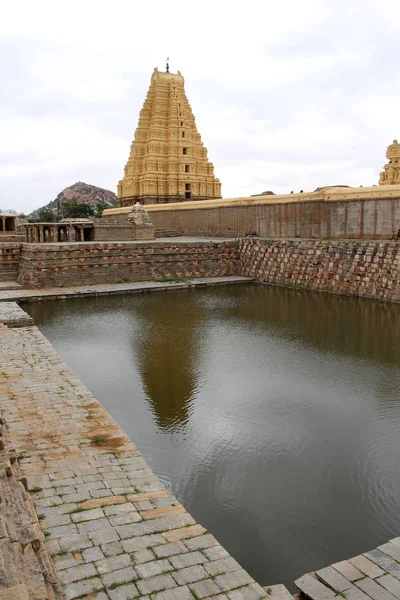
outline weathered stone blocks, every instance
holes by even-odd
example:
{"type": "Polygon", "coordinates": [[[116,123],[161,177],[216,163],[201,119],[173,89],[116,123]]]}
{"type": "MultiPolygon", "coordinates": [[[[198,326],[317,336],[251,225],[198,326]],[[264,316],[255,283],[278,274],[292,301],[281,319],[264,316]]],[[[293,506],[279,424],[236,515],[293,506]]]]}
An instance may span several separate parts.
{"type": "Polygon", "coordinates": [[[235,275],[238,270],[238,245],[235,240],[218,242],[204,241],[161,243],[94,243],[51,245],[25,244],[22,249],[18,281],[26,287],[31,288],[77,286],[104,283],[113,283],[143,281],[162,279],[179,279],[187,277],[201,277],[235,275]]]}
{"type": "Polygon", "coordinates": [[[366,297],[381,300],[400,301],[400,287],[398,280],[400,265],[400,245],[396,242],[325,240],[284,240],[262,239],[241,239],[239,245],[241,275],[255,278],[260,282],[346,295],[366,297]]]}

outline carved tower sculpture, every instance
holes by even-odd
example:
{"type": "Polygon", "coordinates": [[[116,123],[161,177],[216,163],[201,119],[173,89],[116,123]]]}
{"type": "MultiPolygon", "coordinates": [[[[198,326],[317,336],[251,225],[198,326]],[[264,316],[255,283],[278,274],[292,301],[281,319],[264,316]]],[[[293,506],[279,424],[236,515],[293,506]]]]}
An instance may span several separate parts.
{"type": "Polygon", "coordinates": [[[386,156],[390,161],[384,166],[384,170],[380,174],[379,185],[393,185],[400,184],[400,145],[397,140],[394,140],[392,144],[388,146],[386,156]]]}
{"type": "Polygon", "coordinates": [[[221,197],[221,183],[214,175],[214,167],[207,157],[207,151],[197,130],[194,117],[184,89],[184,78],[178,70],[177,74],[170,73],[167,65],[167,72],[159,72],[157,68],[153,72],[149,89],[142,109],[140,113],[139,121],[131,147],[130,155],[124,171],[124,178],[118,183],[118,193],[119,205],[123,207],[133,205],[138,201],[144,204],[166,203],[217,198],[221,197]]]}

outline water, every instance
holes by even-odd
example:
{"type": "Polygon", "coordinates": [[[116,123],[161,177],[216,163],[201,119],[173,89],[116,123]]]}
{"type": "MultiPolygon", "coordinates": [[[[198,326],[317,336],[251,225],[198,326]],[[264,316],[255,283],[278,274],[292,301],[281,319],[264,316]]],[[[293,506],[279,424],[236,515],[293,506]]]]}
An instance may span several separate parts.
{"type": "Polygon", "coordinates": [[[400,341],[399,306],[277,288],[245,285],[29,304],[23,306],[66,361],[127,432],[155,472],[200,523],[207,527],[237,560],[264,586],[282,582],[290,586],[295,577],[372,548],[400,534],[400,394],[400,341]]]}

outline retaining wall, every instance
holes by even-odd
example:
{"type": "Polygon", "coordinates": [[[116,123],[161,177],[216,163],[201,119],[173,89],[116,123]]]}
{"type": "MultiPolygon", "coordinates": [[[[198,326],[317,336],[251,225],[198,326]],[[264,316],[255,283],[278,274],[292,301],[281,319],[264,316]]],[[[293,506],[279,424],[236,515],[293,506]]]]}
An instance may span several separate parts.
{"type": "Polygon", "coordinates": [[[256,278],[257,281],[276,285],[286,285],[318,291],[392,301],[400,301],[400,243],[393,243],[310,240],[241,239],[239,243],[241,268],[241,275],[256,278]]]}
{"type": "Polygon", "coordinates": [[[243,238],[238,240],[204,241],[142,242],[51,244],[23,244],[20,257],[18,282],[27,288],[46,288],[174,279],[239,275],[254,278],[258,281],[276,285],[288,285],[299,288],[392,301],[400,301],[400,242],[294,239],[243,238]]]}
{"type": "Polygon", "coordinates": [[[5,242],[1,243],[0,239],[0,282],[13,281],[17,279],[19,267],[20,256],[22,245],[21,243],[5,242]]]}
{"type": "Polygon", "coordinates": [[[272,237],[329,238],[382,238],[389,239],[393,230],[397,231],[400,226],[400,198],[363,198],[350,200],[318,200],[246,205],[232,205],[224,207],[194,208],[153,208],[149,213],[156,229],[174,230],[185,235],[219,236],[226,237],[241,237],[249,233],[255,233],[260,236],[272,237]]]}
{"type": "Polygon", "coordinates": [[[210,241],[176,242],[168,244],[155,242],[149,243],[119,242],[120,243],[24,244],[21,254],[18,282],[27,288],[57,287],[156,280],[161,279],[180,279],[186,277],[204,277],[233,275],[237,274],[239,266],[237,240],[214,242],[210,241]]]}

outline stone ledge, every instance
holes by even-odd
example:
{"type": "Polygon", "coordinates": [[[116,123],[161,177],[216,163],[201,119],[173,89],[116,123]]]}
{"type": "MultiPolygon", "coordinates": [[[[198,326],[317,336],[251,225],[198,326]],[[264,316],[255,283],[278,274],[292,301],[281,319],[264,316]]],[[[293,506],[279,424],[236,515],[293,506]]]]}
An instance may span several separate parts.
{"type": "MultiPolygon", "coordinates": [[[[33,319],[14,302],[0,302],[0,324],[6,325],[9,328],[24,327],[33,325],[34,323],[33,319]]],[[[0,290],[0,294],[2,293],[0,290]]]]}

